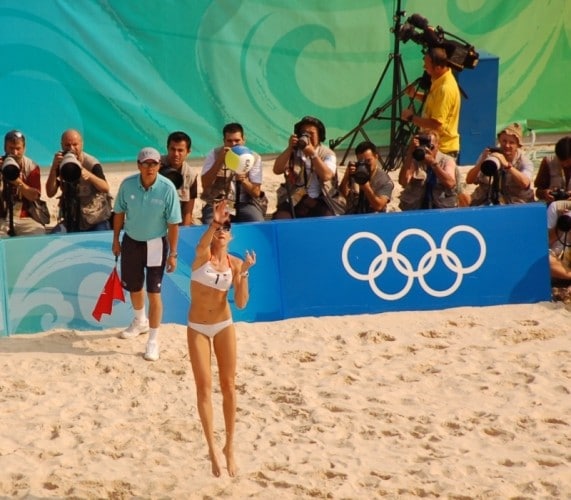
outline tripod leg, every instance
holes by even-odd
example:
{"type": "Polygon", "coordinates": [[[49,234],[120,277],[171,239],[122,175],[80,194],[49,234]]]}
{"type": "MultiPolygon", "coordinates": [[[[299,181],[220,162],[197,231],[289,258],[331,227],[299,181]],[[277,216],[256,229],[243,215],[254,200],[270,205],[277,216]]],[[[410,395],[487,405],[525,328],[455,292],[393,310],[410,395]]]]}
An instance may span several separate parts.
{"type": "Polygon", "coordinates": [[[391,125],[390,135],[391,143],[395,135],[395,120],[401,116],[396,117],[401,108],[401,104],[395,101],[401,97],[402,82],[408,82],[400,54],[400,41],[399,36],[401,29],[401,19],[406,13],[401,8],[401,0],[397,0],[397,6],[394,18],[394,25],[391,31],[394,36],[393,52],[390,54],[382,73],[373,91],[358,125],[343,137],[329,143],[332,150],[351,135],[351,140],[340,164],[344,164],[349,152],[352,148],[358,132],[360,132],[366,140],[370,140],[362,128],[370,119],[379,117],[380,112],[374,112],[371,116],[367,117],[370,109],[380,87],[392,63],[393,65],[392,99],[391,106],[391,125]]]}
{"type": "MultiPolygon", "coordinates": [[[[396,120],[391,124],[394,125],[394,134],[391,138],[388,155],[386,160],[383,164],[383,168],[387,171],[395,170],[401,167],[404,162],[408,146],[412,136],[417,132],[417,127],[410,122],[404,122],[400,120],[396,120]]],[[[419,89],[423,84],[424,76],[415,80],[415,95],[419,89]]],[[[425,92],[423,101],[417,109],[415,109],[415,114],[420,114],[426,98],[427,93],[425,92]]],[[[414,109],[415,99],[411,98],[409,104],[414,109]]],[[[401,92],[401,96],[405,94],[406,87],[401,92]]],[[[399,104],[402,108],[402,101],[399,100],[399,104]]],[[[403,66],[402,71],[405,74],[403,66]]],[[[399,111],[402,113],[402,109],[399,111]]]]}
{"type": "MultiPolygon", "coordinates": [[[[403,86],[402,82],[404,82],[404,88],[406,88],[408,81],[400,53],[395,58],[395,66],[393,70],[393,96],[401,96],[403,93],[403,86]]],[[[391,120],[390,137],[392,142],[396,135],[397,129],[396,122],[397,118],[400,118],[403,108],[401,99],[395,99],[391,107],[391,120]]]]}
{"type": "Polygon", "coordinates": [[[344,155],[340,164],[344,165],[347,157],[354,144],[357,134],[360,132],[367,141],[371,141],[370,140],[363,128],[368,121],[367,116],[378,91],[381,86],[394,58],[392,54],[391,54],[388,59],[383,70],[371,95],[364,111],[358,124],[349,134],[352,136],[344,155]]]}
{"type": "Polygon", "coordinates": [[[382,168],[386,171],[391,171],[399,169],[403,165],[406,155],[410,139],[414,133],[414,131],[408,122],[401,122],[397,128],[393,139],[390,144],[388,154],[382,168]]]}

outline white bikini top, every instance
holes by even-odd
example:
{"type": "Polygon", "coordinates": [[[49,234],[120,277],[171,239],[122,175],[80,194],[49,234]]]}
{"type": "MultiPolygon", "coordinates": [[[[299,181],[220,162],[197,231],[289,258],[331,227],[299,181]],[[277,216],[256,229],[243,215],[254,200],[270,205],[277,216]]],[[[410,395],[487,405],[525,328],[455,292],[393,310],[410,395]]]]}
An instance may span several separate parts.
{"type": "Polygon", "coordinates": [[[214,269],[210,261],[208,261],[197,269],[192,271],[191,276],[191,280],[202,284],[209,287],[224,291],[228,291],[232,284],[233,276],[229,258],[228,259],[229,268],[224,271],[219,271],[214,269]]]}

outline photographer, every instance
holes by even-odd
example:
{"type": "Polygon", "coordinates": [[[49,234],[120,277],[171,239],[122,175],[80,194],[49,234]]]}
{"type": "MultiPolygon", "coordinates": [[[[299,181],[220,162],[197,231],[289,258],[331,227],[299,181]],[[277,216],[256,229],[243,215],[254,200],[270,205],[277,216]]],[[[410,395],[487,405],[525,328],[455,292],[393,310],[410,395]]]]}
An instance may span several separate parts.
{"type": "Polygon", "coordinates": [[[336,155],[332,150],[322,145],[326,137],[326,130],[324,124],[317,118],[310,116],[306,116],[294,125],[294,132],[289,138],[287,147],[274,161],[273,172],[277,175],[284,174],[285,180],[282,188],[278,190],[277,209],[273,215],[273,219],[282,219],[339,215],[345,213],[345,200],[338,191],[336,155]]]}
{"type": "Polygon", "coordinates": [[[180,200],[182,217],[182,226],[188,226],[193,224],[193,214],[195,202],[197,195],[197,175],[192,168],[185,160],[191,152],[191,139],[189,135],[181,131],[177,131],[170,134],[167,139],[167,154],[161,157],[161,165],[159,173],[169,178],[175,185],[180,200]]]}
{"type": "Polygon", "coordinates": [[[6,133],[4,139],[4,148],[5,156],[0,159],[0,167],[2,171],[0,178],[1,185],[0,194],[1,199],[0,210],[2,218],[0,226],[0,237],[38,234],[45,234],[45,226],[32,218],[30,211],[31,204],[40,198],[41,189],[40,168],[36,163],[25,155],[26,143],[24,134],[16,129],[6,133]],[[10,222],[10,217],[12,221],[12,228],[10,222]]]}
{"type": "Polygon", "coordinates": [[[520,124],[514,123],[501,130],[498,135],[498,148],[485,148],[474,166],[466,174],[466,184],[478,184],[472,195],[463,194],[463,205],[478,206],[488,204],[509,204],[533,202],[534,198],[533,191],[531,187],[531,180],[533,173],[533,163],[522,150],[522,131],[520,124]]]}
{"type": "Polygon", "coordinates": [[[568,233],[571,229],[571,201],[558,200],[550,204],[547,210],[548,240],[549,242],[549,256],[550,274],[552,281],[563,281],[565,286],[571,285],[571,234],[568,233]]]}
{"type": "Polygon", "coordinates": [[[421,116],[415,115],[413,109],[407,108],[402,111],[401,118],[412,123],[420,129],[425,129],[437,131],[440,138],[440,151],[454,158],[458,157],[460,146],[460,139],[458,129],[461,102],[458,84],[449,66],[446,50],[441,47],[433,47],[426,50],[424,54],[424,69],[431,79],[431,85],[427,95],[422,92],[417,92],[414,86],[407,87],[406,92],[412,98],[424,101],[421,116]]]}
{"type": "Polygon", "coordinates": [[[394,185],[388,174],[379,166],[379,158],[377,148],[371,141],[364,141],[356,146],[355,151],[357,162],[349,162],[339,187],[341,193],[347,201],[346,214],[386,212],[387,206],[390,200],[394,185]]]}
{"type": "Polygon", "coordinates": [[[555,146],[555,156],[543,157],[533,184],[536,189],[536,197],[549,203],[559,199],[569,199],[571,192],[571,136],[567,136],[558,140],[555,146]]]}
{"type": "Polygon", "coordinates": [[[399,183],[404,188],[401,194],[399,206],[402,211],[421,209],[444,208],[453,208],[457,206],[457,179],[458,170],[454,158],[439,151],[439,134],[433,130],[426,130],[414,137],[409,148],[404,162],[399,173],[399,183]]]}
{"type": "Polygon", "coordinates": [[[252,167],[245,173],[236,173],[227,168],[225,161],[227,151],[236,146],[243,146],[247,143],[241,123],[228,123],[223,128],[223,145],[210,151],[204,161],[201,174],[201,180],[203,191],[201,198],[205,203],[202,209],[202,224],[211,224],[213,217],[215,200],[225,199],[233,203],[235,212],[232,218],[232,222],[259,222],[265,220],[265,209],[264,204],[267,200],[261,188],[262,182],[262,161],[260,156],[254,152],[255,161],[252,167]]]}
{"type": "Polygon", "coordinates": [[[48,197],[53,198],[61,187],[60,208],[62,212],[59,223],[52,231],[53,233],[64,232],[110,230],[111,203],[109,194],[109,186],[105,178],[102,166],[96,158],[83,151],[83,138],[77,130],[69,129],[64,132],[61,137],[61,150],[55,153],[46,183],[46,193],[48,197]],[[72,153],[73,157],[69,163],[71,165],[75,163],[78,169],[71,169],[72,175],[67,179],[61,175],[60,167],[66,153],[72,153]],[[77,210],[69,210],[71,204],[78,204],[77,210]]]}

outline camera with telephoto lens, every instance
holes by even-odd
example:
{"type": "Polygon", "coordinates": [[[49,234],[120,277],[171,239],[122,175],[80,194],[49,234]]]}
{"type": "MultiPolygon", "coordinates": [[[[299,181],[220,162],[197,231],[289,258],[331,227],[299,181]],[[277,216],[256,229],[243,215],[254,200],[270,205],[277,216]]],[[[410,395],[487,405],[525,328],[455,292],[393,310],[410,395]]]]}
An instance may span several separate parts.
{"type": "Polygon", "coordinates": [[[556,224],[556,226],[559,231],[567,233],[567,232],[571,231],[571,213],[569,212],[565,212],[558,216],[558,218],[556,224]]]}
{"type": "Polygon", "coordinates": [[[174,185],[177,190],[183,185],[183,177],[181,173],[178,169],[172,167],[166,166],[161,166],[158,173],[169,179],[174,185]]]}
{"type": "Polygon", "coordinates": [[[62,180],[68,183],[74,183],[78,182],[81,176],[81,166],[75,154],[71,151],[62,151],[63,157],[60,163],[59,170],[60,176],[62,180]]]}
{"type": "Polygon", "coordinates": [[[305,149],[307,146],[311,144],[311,138],[309,134],[305,132],[304,132],[298,135],[298,141],[296,147],[301,150],[305,149]]]}
{"type": "Polygon", "coordinates": [[[4,159],[2,166],[2,175],[5,180],[9,182],[14,181],[19,178],[20,174],[20,168],[15,158],[10,155],[6,155],[4,159]]]}
{"type": "Polygon", "coordinates": [[[431,142],[431,136],[422,134],[415,137],[419,140],[419,146],[413,150],[412,155],[415,160],[419,162],[425,160],[426,150],[433,151],[434,147],[431,142]]]}
{"type": "Polygon", "coordinates": [[[355,171],[352,175],[353,180],[359,185],[363,185],[370,180],[370,166],[367,160],[362,159],[357,161],[354,165],[355,167],[355,171]]]}
{"type": "Polygon", "coordinates": [[[486,148],[489,150],[490,154],[484,159],[480,165],[480,170],[482,174],[489,177],[493,177],[498,171],[501,167],[501,163],[499,159],[492,154],[495,153],[503,154],[502,149],[493,146],[486,148]]]}
{"type": "Polygon", "coordinates": [[[569,199],[569,193],[562,188],[557,188],[550,191],[549,192],[550,194],[554,199],[556,201],[569,199]]]}

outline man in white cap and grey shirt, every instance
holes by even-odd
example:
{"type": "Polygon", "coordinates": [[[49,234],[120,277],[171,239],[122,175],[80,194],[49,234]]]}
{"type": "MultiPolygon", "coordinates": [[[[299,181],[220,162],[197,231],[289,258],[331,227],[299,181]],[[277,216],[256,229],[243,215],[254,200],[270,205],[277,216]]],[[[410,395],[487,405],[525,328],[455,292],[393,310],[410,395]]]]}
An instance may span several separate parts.
{"type": "Polygon", "coordinates": [[[115,256],[121,256],[121,281],[123,288],[129,292],[134,312],[134,318],[129,327],[120,334],[121,339],[132,338],[144,333],[149,332],[144,358],[149,361],[155,361],[159,359],[158,333],[162,317],[163,306],[160,292],[164,271],[172,272],[176,269],[179,226],[181,219],[180,203],[175,186],[170,180],[159,174],[160,154],[155,148],[145,147],[138,153],[137,162],[139,173],[124,179],[119,188],[114,204],[113,235],[112,251],[115,256]],[[145,281],[149,308],[148,318],[145,311],[145,296],[143,288],[145,281]],[[120,231],[123,230],[123,237],[120,242],[120,231]]]}

